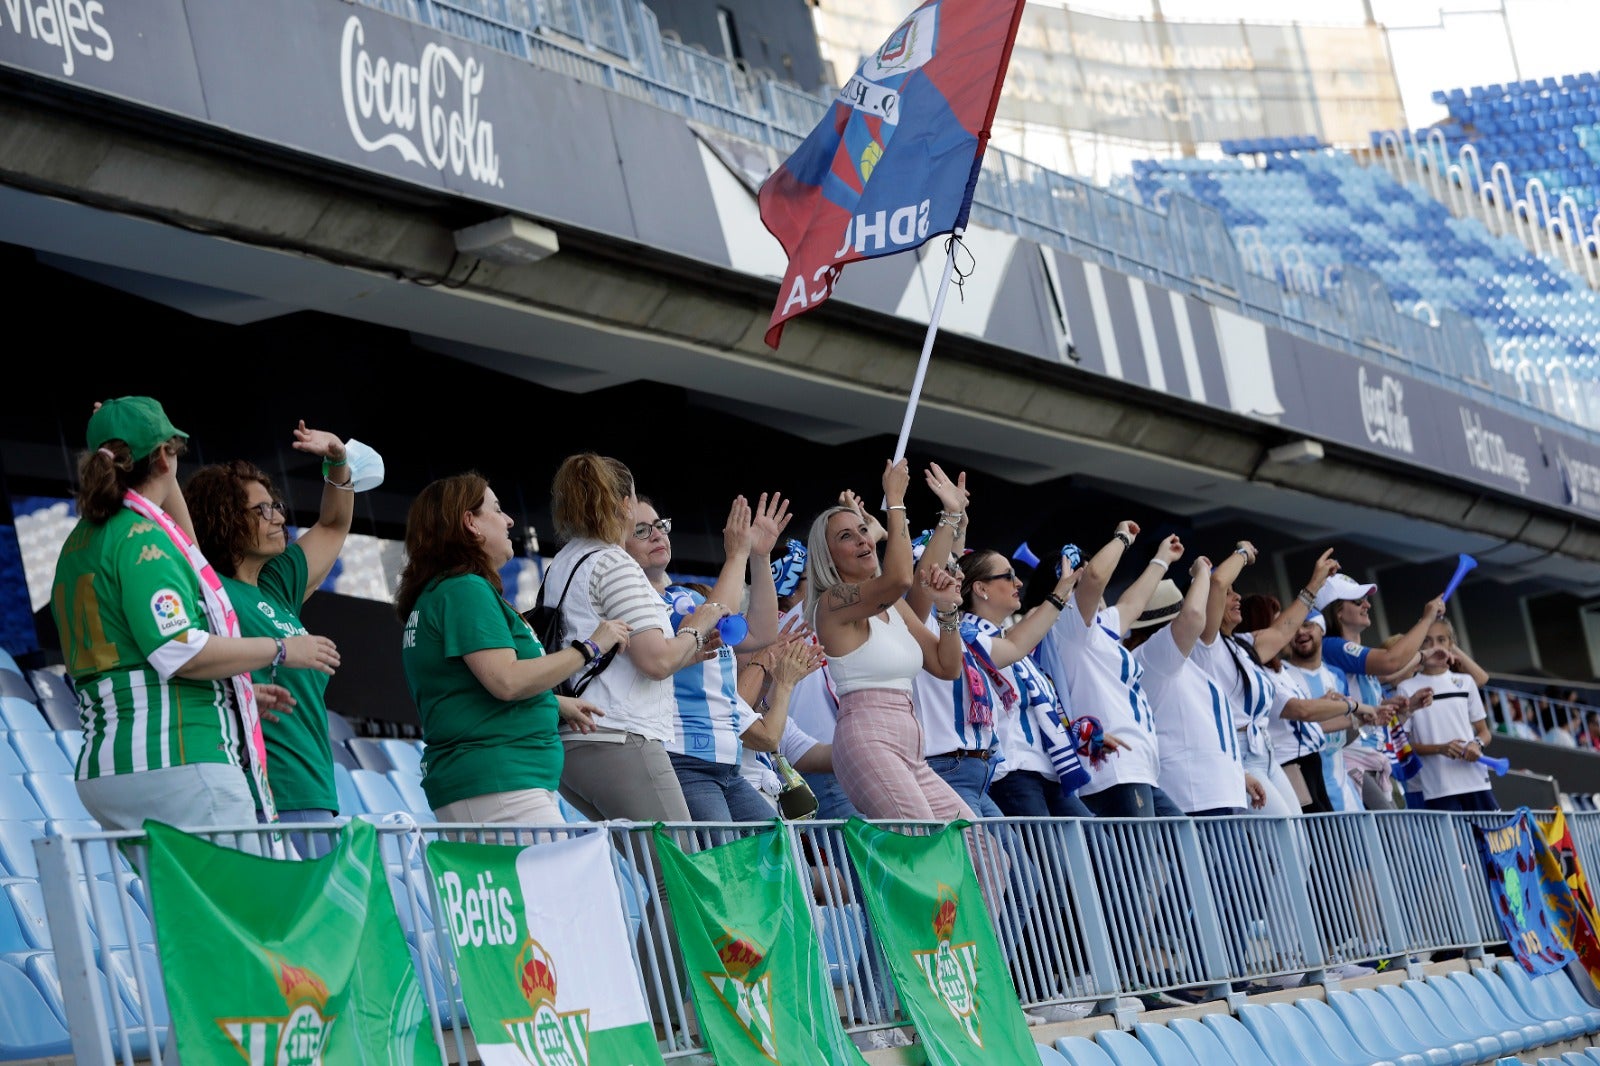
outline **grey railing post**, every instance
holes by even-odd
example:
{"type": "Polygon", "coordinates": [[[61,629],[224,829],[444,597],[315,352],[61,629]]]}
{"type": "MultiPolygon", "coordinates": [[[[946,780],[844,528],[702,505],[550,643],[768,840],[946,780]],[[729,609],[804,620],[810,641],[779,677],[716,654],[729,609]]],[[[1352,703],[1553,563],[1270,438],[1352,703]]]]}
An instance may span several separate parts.
{"type": "Polygon", "coordinates": [[[101,992],[95,951],[78,886],[84,876],[77,842],[49,835],[34,842],[41,887],[61,985],[61,989],[75,1061],[81,1064],[112,1064],[115,1060],[110,1038],[110,1026],[101,992]]]}

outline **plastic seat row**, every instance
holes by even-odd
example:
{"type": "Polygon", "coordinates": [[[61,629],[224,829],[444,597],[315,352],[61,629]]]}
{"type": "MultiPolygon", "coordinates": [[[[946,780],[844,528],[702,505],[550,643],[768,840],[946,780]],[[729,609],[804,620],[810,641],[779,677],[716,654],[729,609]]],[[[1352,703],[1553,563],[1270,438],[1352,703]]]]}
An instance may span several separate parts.
{"type": "Polygon", "coordinates": [[[1070,1066],[1271,1066],[1282,1063],[1316,1063],[1320,1066],[1371,1066],[1381,1063],[1403,1066],[1467,1066],[1525,1054],[1546,1046],[1600,1031],[1600,1011],[1587,1004],[1564,973],[1533,979],[1513,963],[1372,988],[1329,992],[1326,1001],[1310,996],[1291,1002],[1241,1005],[1237,1018],[1226,1014],[1135,1025],[1132,1035],[1112,1029],[1097,1033],[1094,1038],[1068,1037],[1057,1041],[1056,1048],[1070,1066]]]}

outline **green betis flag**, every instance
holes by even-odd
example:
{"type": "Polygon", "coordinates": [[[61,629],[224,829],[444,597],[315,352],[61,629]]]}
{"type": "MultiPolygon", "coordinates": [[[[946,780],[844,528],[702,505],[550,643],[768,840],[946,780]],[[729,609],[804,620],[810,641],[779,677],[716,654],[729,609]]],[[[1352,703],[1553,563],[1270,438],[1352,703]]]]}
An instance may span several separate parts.
{"type": "Polygon", "coordinates": [[[590,833],[526,847],[436,842],[425,849],[438,892],[441,933],[448,929],[479,1059],[487,1066],[656,1066],[663,1062],[640,986],[613,863],[613,851],[604,833],[590,833]]]}
{"type": "Polygon", "coordinates": [[[930,835],[910,835],[888,830],[854,817],[845,827],[847,848],[858,874],[872,924],[891,971],[898,995],[922,1042],[929,1066],[965,1066],[972,1063],[1034,1063],[1038,1055],[992,927],[961,832],[970,824],[961,820],[930,835]]]}
{"type": "Polygon", "coordinates": [[[704,1040],[719,1066],[850,1066],[865,1066],[865,1059],[843,1031],[832,987],[823,964],[806,892],[799,881],[786,833],[780,827],[690,855],[684,853],[659,826],[654,830],[668,898],[704,1040]]]}
{"type": "Polygon", "coordinates": [[[397,1066],[440,1063],[425,1003],[394,908],[380,854],[376,828],[359,818],[343,828],[337,848],[319,860],[298,862],[262,858],[223,848],[154,820],[144,822],[149,842],[149,889],[174,1036],[186,1066],[202,1064],[305,1066],[351,1063],[397,1066]]]}

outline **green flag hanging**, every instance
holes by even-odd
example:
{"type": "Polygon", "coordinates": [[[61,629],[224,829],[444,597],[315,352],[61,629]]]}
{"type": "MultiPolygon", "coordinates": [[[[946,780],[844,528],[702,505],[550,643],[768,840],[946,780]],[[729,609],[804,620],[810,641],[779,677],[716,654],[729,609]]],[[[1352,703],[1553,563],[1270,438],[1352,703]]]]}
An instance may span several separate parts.
{"type": "Polygon", "coordinates": [[[846,845],[858,874],[873,928],[885,955],[899,996],[922,1042],[929,1066],[965,1066],[972,1063],[1036,1063],[1038,1055],[992,927],[961,832],[970,824],[962,820],[929,835],[906,835],[853,818],[845,827],[846,845]]]}
{"type": "Polygon", "coordinates": [[[703,1038],[719,1066],[847,1066],[866,1062],[843,1030],[831,984],[823,964],[806,891],[802,889],[785,831],[776,828],[688,856],[657,826],[655,834],[665,885],[703,1038]]]}
{"type": "Polygon", "coordinates": [[[358,819],[343,828],[336,848],[318,861],[297,862],[263,858],[224,848],[153,820],[144,824],[149,840],[149,890],[174,1038],[186,1066],[201,1064],[308,1066],[356,1063],[404,1066],[440,1063],[426,1007],[399,924],[381,860],[376,828],[358,819]]]}
{"type": "Polygon", "coordinates": [[[612,861],[613,852],[604,833],[588,834],[526,847],[436,842],[425,849],[441,903],[440,931],[448,930],[454,947],[463,995],[480,1060],[488,1066],[645,1066],[662,1062],[629,945],[629,934],[612,861]]]}

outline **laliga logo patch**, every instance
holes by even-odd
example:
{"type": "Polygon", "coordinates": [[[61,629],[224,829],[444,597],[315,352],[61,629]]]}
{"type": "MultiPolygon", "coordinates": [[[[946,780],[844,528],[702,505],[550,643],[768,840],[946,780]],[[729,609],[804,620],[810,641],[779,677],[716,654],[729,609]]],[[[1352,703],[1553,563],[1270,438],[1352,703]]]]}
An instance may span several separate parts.
{"type": "Polygon", "coordinates": [[[977,945],[970,941],[955,945],[951,943],[959,899],[949,886],[940,883],[938,890],[939,906],[932,922],[938,945],[933,950],[911,952],[914,963],[923,974],[934,994],[960,1024],[974,1045],[981,1049],[982,1045],[977,1016],[977,945]]]}
{"type": "Polygon", "coordinates": [[[161,589],[154,594],[150,602],[150,609],[160,635],[168,636],[190,627],[190,622],[181,598],[173,589],[161,589]]]}
{"type": "Polygon", "coordinates": [[[589,1036],[589,1010],[562,1012],[556,1010],[557,982],[552,955],[531,937],[526,939],[516,959],[520,991],[534,1012],[529,1017],[501,1022],[527,1062],[536,1066],[586,1066],[590,1061],[589,1036]]]}
{"type": "Polygon", "coordinates": [[[270,604],[264,601],[258,601],[257,605],[262,614],[269,619],[275,620],[275,610],[270,604]]]}
{"type": "Polygon", "coordinates": [[[312,970],[292,965],[282,958],[272,957],[276,970],[276,979],[289,1013],[283,1017],[220,1019],[216,1022],[243,1057],[252,1065],[270,1063],[280,1066],[322,1066],[324,1049],[335,1017],[325,1014],[330,995],[325,983],[312,970]]]}

